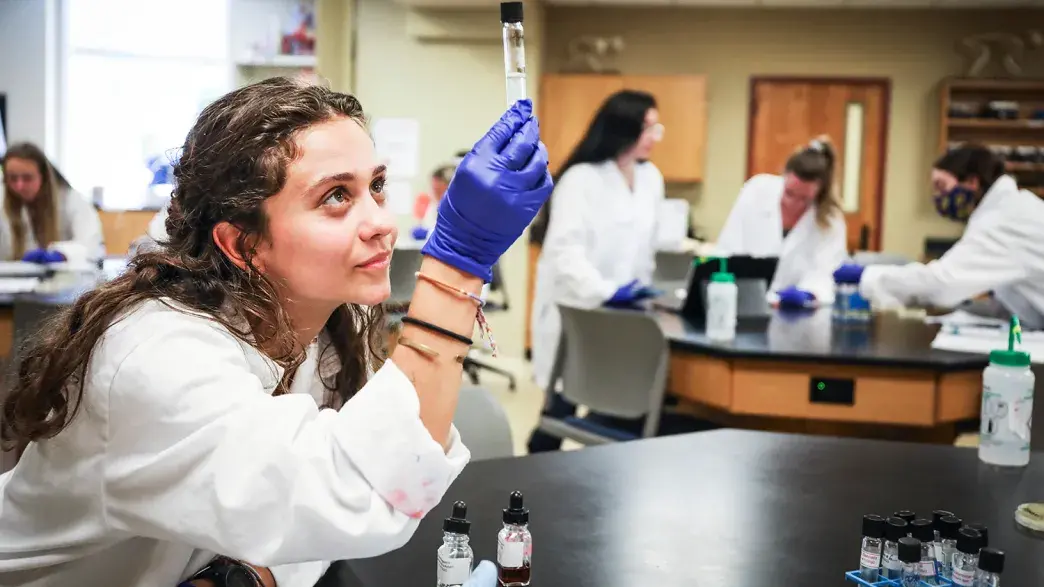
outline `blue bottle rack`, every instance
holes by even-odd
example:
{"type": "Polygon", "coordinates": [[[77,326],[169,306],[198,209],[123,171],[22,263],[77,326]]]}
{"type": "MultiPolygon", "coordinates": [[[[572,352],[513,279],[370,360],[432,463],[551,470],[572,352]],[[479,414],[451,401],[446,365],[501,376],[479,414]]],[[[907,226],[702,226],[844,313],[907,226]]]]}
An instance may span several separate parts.
{"type": "MultiPolygon", "coordinates": [[[[871,582],[863,579],[859,570],[856,570],[845,573],[845,577],[847,581],[858,584],[862,587],[902,587],[902,582],[898,579],[887,579],[883,577],[879,577],[876,581],[871,582]]],[[[921,580],[919,587],[953,587],[953,583],[947,579],[937,578],[933,584],[921,580]]]]}

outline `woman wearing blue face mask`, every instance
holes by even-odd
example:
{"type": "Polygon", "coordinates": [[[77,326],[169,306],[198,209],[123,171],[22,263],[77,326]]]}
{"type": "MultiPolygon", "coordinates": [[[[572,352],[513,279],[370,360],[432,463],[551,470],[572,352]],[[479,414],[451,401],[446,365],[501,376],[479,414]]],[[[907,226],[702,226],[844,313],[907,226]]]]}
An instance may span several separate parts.
{"type": "Polygon", "coordinates": [[[927,264],[914,263],[903,266],[843,266],[835,273],[835,277],[859,278],[861,293],[879,308],[894,305],[925,305],[939,307],[952,307],[981,294],[993,291],[996,300],[1008,311],[1018,315],[1028,328],[1044,329],[1044,201],[1031,192],[1019,189],[1014,179],[1005,173],[1005,163],[985,147],[968,145],[949,151],[933,165],[932,182],[935,207],[944,217],[967,223],[963,237],[941,258],[927,264]]]}

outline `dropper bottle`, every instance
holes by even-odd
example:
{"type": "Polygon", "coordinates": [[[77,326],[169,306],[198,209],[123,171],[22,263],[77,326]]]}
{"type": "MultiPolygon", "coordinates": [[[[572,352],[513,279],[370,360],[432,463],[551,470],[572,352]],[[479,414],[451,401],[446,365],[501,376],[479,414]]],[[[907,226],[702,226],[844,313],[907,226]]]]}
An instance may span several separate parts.
{"type": "Polygon", "coordinates": [[[452,515],[445,519],[443,527],[444,531],[443,542],[438,551],[437,587],[454,587],[462,585],[470,578],[474,556],[469,541],[470,522],[466,519],[467,507],[464,502],[458,501],[453,506],[452,515]]]}
{"type": "Polygon", "coordinates": [[[498,534],[498,547],[497,556],[499,584],[504,587],[523,587],[530,584],[531,570],[532,536],[528,527],[529,511],[524,507],[522,492],[516,491],[509,495],[509,508],[503,510],[503,527],[498,534]]]}
{"type": "Polygon", "coordinates": [[[1033,401],[1035,378],[1030,368],[1030,356],[1027,352],[1015,350],[1016,339],[1021,344],[1021,329],[1018,318],[1013,315],[1010,324],[1007,350],[993,350],[989,356],[990,363],[983,373],[980,442],[978,452],[980,460],[990,465],[1021,467],[1028,465],[1030,458],[1030,425],[1033,401]]]}
{"type": "Polygon", "coordinates": [[[706,335],[710,340],[718,342],[729,342],[735,339],[737,319],[738,289],[734,274],[727,272],[727,259],[719,258],[719,271],[712,274],[707,289],[706,318],[706,335]]]}
{"type": "Polygon", "coordinates": [[[507,104],[509,108],[518,101],[527,98],[525,49],[524,44],[523,15],[523,2],[501,2],[500,6],[504,54],[507,104]]]}

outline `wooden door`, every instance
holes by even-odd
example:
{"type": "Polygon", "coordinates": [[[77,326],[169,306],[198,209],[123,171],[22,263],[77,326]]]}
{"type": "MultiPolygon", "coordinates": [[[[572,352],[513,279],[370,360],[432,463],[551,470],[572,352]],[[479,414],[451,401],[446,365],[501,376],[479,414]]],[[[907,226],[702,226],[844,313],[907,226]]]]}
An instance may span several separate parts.
{"type": "Polygon", "coordinates": [[[835,172],[835,195],[842,203],[846,219],[849,250],[880,250],[881,225],[890,89],[889,80],[753,78],[752,82],[748,177],[761,173],[781,173],[787,159],[799,148],[818,135],[830,135],[837,154],[837,166],[835,172]]]}
{"type": "Polygon", "coordinates": [[[624,76],[624,88],[648,92],[656,99],[661,123],[665,129],[663,141],[655,147],[651,159],[668,181],[689,183],[702,181],[703,177],[706,135],[706,77],[697,75],[673,75],[669,76],[624,76]]]}
{"type": "Polygon", "coordinates": [[[563,74],[543,75],[541,82],[539,106],[541,137],[548,150],[550,170],[555,174],[581,139],[594,115],[606,98],[625,87],[622,77],[614,75],[563,74]]]}

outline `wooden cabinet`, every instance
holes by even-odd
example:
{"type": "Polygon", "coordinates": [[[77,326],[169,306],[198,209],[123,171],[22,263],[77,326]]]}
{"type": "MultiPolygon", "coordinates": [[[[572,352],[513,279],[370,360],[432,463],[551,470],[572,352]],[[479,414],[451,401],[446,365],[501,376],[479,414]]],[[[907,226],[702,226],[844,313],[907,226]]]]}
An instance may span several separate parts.
{"type": "Polygon", "coordinates": [[[125,211],[103,211],[99,212],[106,251],[108,255],[126,255],[132,241],[146,234],[149,223],[158,211],[152,210],[129,210],[125,211]]]}
{"type": "Polygon", "coordinates": [[[660,76],[633,76],[586,74],[550,74],[543,76],[541,83],[539,112],[542,137],[548,149],[552,172],[556,172],[582,137],[596,111],[606,98],[617,91],[627,89],[646,91],[656,98],[661,121],[665,128],[664,140],[656,148],[651,159],[661,171],[667,181],[689,183],[703,181],[706,134],[706,80],[704,76],[688,75],[660,76]]]}

